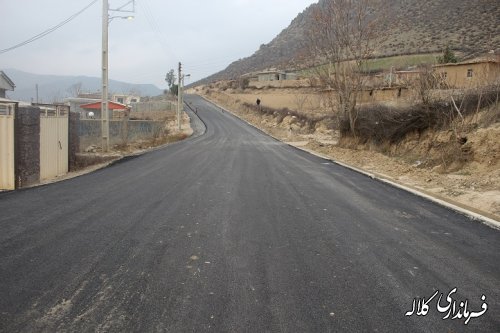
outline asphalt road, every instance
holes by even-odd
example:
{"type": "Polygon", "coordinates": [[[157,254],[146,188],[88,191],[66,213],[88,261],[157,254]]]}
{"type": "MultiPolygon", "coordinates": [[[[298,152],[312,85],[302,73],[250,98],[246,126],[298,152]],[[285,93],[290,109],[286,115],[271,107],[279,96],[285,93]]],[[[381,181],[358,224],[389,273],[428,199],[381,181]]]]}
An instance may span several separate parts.
{"type": "Polygon", "coordinates": [[[197,97],[191,96],[185,99],[194,106],[206,125],[206,133],[199,119],[193,119],[199,135],[187,140],[81,177],[41,187],[0,194],[0,332],[74,332],[78,331],[129,332],[500,332],[500,232],[443,207],[280,143],[197,97]],[[441,319],[447,314],[437,310],[437,294],[421,315],[404,316],[412,307],[414,298],[430,298],[437,290],[444,294],[441,307],[468,299],[469,323],[465,325],[465,319],[441,319]],[[484,302],[488,310],[481,315],[484,302]]]}

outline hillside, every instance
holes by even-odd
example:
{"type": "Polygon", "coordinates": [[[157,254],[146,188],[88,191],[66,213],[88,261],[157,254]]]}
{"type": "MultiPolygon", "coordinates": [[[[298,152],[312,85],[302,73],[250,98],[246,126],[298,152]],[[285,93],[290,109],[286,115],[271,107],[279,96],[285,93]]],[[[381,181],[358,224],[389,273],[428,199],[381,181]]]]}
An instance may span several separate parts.
{"type": "MultiPolygon", "coordinates": [[[[35,87],[38,83],[39,91],[39,102],[47,102],[60,101],[65,98],[73,95],[72,86],[81,85],[82,92],[93,92],[101,90],[101,78],[82,76],[67,76],[41,75],[29,73],[13,69],[5,69],[4,72],[12,79],[16,86],[15,92],[8,92],[9,97],[16,100],[29,101],[36,98],[36,91],[35,87]]],[[[110,92],[121,93],[127,93],[132,92],[137,93],[142,96],[156,96],[162,94],[162,90],[151,84],[134,84],[113,80],[109,80],[110,88],[110,92]]]]}
{"type": "MultiPolygon", "coordinates": [[[[379,44],[375,53],[380,57],[393,55],[440,52],[448,45],[454,50],[465,55],[470,55],[495,49],[500,48],[500,2],[496,0],[387,0],[384,14],[391,18],[390,24],[387,28],[388,37],[385,42],[379,44]]],[[[311,5],[294,19],[289,26],[268,44],[264,44],[251,56],[232,63],[224,70],[202,80],[196,84],[226,79],[234,79],[245,73],[272,67],[292,68],[301,66],[297,59],[304,41],[304,28],[310,24],[315,24],[312,14],[315,7],[322,5],[329,0],[320,0],[318,4],[311,5]]],[[[374,13],[379,15],[383,13],[374,13]]]]}

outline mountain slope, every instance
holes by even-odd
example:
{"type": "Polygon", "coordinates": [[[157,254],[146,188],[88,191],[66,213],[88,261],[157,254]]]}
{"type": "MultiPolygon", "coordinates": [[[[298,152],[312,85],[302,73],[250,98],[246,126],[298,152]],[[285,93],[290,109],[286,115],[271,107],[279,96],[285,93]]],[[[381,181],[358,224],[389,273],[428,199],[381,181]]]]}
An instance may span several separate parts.
{"type": "MultiPolygon", "coordinates": [[[[36,99],[36,89],[35,87],[38,83],[39,97],[39,102],[47,102],[60,101],[64,98],[74,95],[72,91],[76,85],[81,85],[82,92],[93,92],[101,90],[101,78],[82,76],[67,76],[41,75],[29,73],[13,69],[7,69],[3,71],[12,79],[16,86],[15,92],[8,92],[9,97],[16,100],[30,101],[36,99]]],[[[151,84],[132,84],[113,80],[109,80],[110,92],[121,93],[128,93],[132,92],[144,96],[154,96],[162,94],[162,90],[151,84]]]]}
{"type": "MultiPolygon", "coordinates": [[[[388,37],[385,42],[378,45],[375,53],[379,56],[406,54],[440,52],[448,45],[454,50],[469,54],[488,51],[500,47],[500,0],[385,0],[386,7],[383,13],[375,13],[375,15],[386,15],[391,18],[387,29],[388,37]]],[[[320,0],[318,4],[311,5],[291,22],[290,26],[284,30],[268,44],[264,44],[251,56],[232,63],[226,69],[198,82],[203,83],[225,79],[234,79],[245,73],[260,70],[271,67],[300,67],[298,56],[304,43],[304,30],[309,24],[314,24],[313,11],[330,0],[320,0]]]]}

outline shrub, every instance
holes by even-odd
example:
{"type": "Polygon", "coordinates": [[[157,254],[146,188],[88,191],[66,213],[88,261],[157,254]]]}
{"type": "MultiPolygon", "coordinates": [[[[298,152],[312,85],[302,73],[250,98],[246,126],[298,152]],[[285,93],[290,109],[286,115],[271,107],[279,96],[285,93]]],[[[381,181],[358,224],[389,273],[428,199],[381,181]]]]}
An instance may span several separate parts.
{"type": "MultiPolygon", "coordinates": [[[[381,105],[374,105],[358,107],[358,116],[356,122],[356,129],[355,136],[364,143],[369,142],[380,144],[387,142],[392,144],[398,143],[404,139],[407,134],[416,133],[420,134],[429,129],[438,129],[451,128],[454,121],[473,114],[482,108],[489,107],[496,104],[498,91],[490,90],[484,91],[470,91],[466,94],[454,96],[456,103],[456,107],[450,102],[439,101],[427,104],[420,104],[405,108],[397,108],[381,105]],[[455,109],[459,109],[460,113],[455,109]]],[[[341,136],[351,136],[349,121],[347,118],[341,118],[339,125],[341,136]]]]}

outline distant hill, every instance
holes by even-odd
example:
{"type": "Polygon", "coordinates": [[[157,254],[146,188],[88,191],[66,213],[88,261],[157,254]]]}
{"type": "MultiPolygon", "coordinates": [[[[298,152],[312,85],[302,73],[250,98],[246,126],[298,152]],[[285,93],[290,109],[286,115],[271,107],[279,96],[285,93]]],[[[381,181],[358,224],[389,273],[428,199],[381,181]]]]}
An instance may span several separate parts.
{"type": "MultiPolygon", "coordinates": [[[[36,91],[35,87],[38,83],[39,97],[39,102],[49,103],[56,101],[61,101],[65,98],[74,96],[74,90],[77,85],[81,87],[82,92],[95,92],[101,90],[101,78],[82,76],[67,76],[41,75],[29,73],[13,69],[5,69],[3,70],[16,85],[15,92],[7,92],[7,95],[12,99],[30,102],[36,99],[36,91]]],[[[117,93],[133,93],[142,96],[156,96],[162,94],[163,91],[154,85],[150,84],[134,84],[112,80],[109,80],[110,92],[117,93]]]]}
{"type": "MultiPolygon", "coordinates": [[[[390,16],[390,24],[387,28],[388,36],[386,42],[378,44],[376,54],[381,57],[394,55],[441,52],[447,45],[452,49],[463,54],[474,54],[500,48],[500,0],[385,0],[386,8],[384,14],[390,16]]],[[[293,20],[290,25],[268,44],[263,44],[252,56],[233,62],[224,70],[202,80],[195,84],[227,79],[234,79],[245,73],[261,70],[272,67],[285,69],[301,66],[297,56],[300,52],[304,41],[304,30],[309,24],[314,24],[313,9],[331,0],[320,0],[319,3],[310,6],[293,20]]]]}

